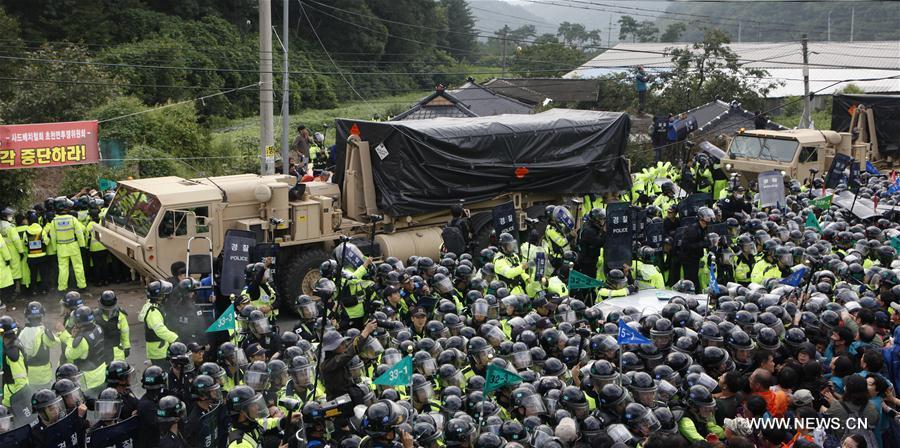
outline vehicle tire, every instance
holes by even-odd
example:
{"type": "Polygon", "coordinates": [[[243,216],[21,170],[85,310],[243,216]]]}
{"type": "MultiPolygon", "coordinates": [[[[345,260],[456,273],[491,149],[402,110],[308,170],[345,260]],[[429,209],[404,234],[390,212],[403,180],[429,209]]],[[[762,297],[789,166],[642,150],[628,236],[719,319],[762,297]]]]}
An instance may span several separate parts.
{"type": "Polygon", "coordinates": [[[320,265],[329,258],[329,254],[321,248],[302,250],[295,254],[284,267],[279,267],[276,273],[277,292],[281,298],[283,304],[287,303],[286,299],[304,294],[312,294],[315,284],[321,277],[319,270],[320,265]]]}
{"type": "Polygon", "coordinates": [[[480,226],[475,228],[474,233],[474,242],[473,255],[477,255],[483,249],[493,244],[492,235],[494,229],[491,220],[488,220],[480,226]]]}

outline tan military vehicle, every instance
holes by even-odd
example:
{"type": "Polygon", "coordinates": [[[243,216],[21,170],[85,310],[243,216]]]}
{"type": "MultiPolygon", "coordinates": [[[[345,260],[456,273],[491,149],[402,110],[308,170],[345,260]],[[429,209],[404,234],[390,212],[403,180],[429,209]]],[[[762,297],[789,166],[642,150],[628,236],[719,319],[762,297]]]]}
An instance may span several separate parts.
{"type": "Polygon", "coordinates": [[[236,229],[251,232],[257,242],[278,245],[275,284],[283,298],[310,292],[319,276],[318,268],[344,236],[348,237],[368,255],[405,261],[411,255],[438,257],[443,241],[442,228],[450,220],[449,205],[463,200],[470,217],[476,249],[490,244],[494,207],[513,201],[515,229],[525,230],[525,218],[542,214],[547,204],[561,204],[565,196],[594,191],[625,189],[628,183],[623,156],[630,121],[624,113],[556,110],[552,113],[459,119],[418,120],[407,122],[352,122],[357,134],[337,140],[347,142],[337,171],[343,174],[340,184],[318,181],[301,183],[287,175],[262,176],[251,174],[193,179],[169,177],[122,181],[101,225],[95,226],[97,238],[115,255],[145,277],[168,278],[173,261],[186,260],[189,248],[195,254],[209,242],[211,255],[221,255],[227,230],[236,229]],[[484,129],[494,125],[521,131],[499,136],[484,129]],[[541,153],[558,155],[558,159],[541,160],[541,153]],[[554,126],[564,116],[567,128],[554,126]],[[524,148],[537,152],[525,155],[524,148]]]}
{"type": "Polygon", "coordinates": [[[795,129],[782,131],[770,130],[747,130],[740,132],[731,139],[727,151],[727,157],[721,161],[726,172],[740,174],[744,182],[757,179],[759,173],[770,171],[781,171],[785,178],[796,179],[802,183],[814,173],[824,176],[836,154],[846,154],[859,162],[861,170],[865,170],[865,165],[870,147],[870,143],[851,143],[851,134],[826,130],[795,129]]]}

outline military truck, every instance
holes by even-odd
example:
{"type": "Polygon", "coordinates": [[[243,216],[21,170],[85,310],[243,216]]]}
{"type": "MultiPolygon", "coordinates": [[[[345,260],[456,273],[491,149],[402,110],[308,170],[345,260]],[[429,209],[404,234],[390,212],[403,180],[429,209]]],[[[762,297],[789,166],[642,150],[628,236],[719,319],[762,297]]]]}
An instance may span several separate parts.
{"type": "Polygon", "coordinates": [[[846,154],[859,162],[861,170],[865,170],[865,164],[870,147],[869,143],[852,143],[851,133],[841,133],[828,130],[794,129],[792,130],[742,130],[729,141],[726,158],[722,160],[722,165],[726,172],[740,174],[743,182],[756,180],[759,173],[770,171],[780,171],[787,178],[805,182],[814,172],[824,176],[836,154],[846,154]]]}
{"type": "Polygon", "coordinates": [[[630,124],[628,115],[621,113],[555,109],[540,114],[392,122],[337,121],[338,171],[332,181],[301,182],[288,175],[261,176],[250,174],[192,179],[167,177],[122,181],[101,225],[94,227],[97,238],[115,255],[146,278],[168,278],[172,262],[186,259],[192,238],[208,238],[212,255],[222,254],[226,233],[231,229],[249,232],[257,243],[277,246],[275,285],[283,298],[311,292],[319,277],[318,268],[342,239],[354,241],[368,255],[381,258],[392,256],[404,261],[411,255],[436,257],[442,244],[442,228],[450,220],[449,207],[461,202],[469,214],[477,248],[488,244],[493,227],[493,208],[510,201],[514,206],[514,226],[518,230],[526,229],[526,217],[542,214],[546,205],[561,203],[567,195],[621,191],[629,186],[629,176],[624,154],[630,124]]]}

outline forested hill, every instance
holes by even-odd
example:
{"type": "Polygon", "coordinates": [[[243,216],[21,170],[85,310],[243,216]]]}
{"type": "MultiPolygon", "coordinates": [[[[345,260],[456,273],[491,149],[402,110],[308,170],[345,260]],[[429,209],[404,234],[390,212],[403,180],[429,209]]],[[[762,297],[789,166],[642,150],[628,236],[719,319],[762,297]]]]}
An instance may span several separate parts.
{"type": "MultiPolygon", "coordinates": [[[[118,94],[132,95],[149,105],[195,98],[204,94],[248,85],[258,82],[258,0],[4,0],[0,5],[0,25],[4,32],[0,73],[13,93],[34,86],[33,74],[45,74],[43,83],[78,82],[86,92],[114,87],[118,94]],[[80,74],[82,79],[68,79],[80,74]]],[[[464,0],[311,0],[290,1],[291,109],[331,107],[338,101],[355,97],[338,72],[343,72],[362,95],[372,97],[432,89],[436,84],[457,85],[465,81],[464,64],[474,60],[478,46],[473,30],[474,20],[464,0]]],[[[255,113],[258,99],[251,92],[217,97],[199,105],[200,114],[236,117],[255,113]]],[[[9,121],[74,118],[66,115],[30,116],[9,109],[9,91],[0,86],[4,97],[0,104],[0,118],[9,121]]],[[[282,34],[282,2],[272,1],[272,20],[276,33],[282,34]]],[[[282,53],[276,36],[274,43],[276,85],[280,85],[282,53]]],[[[108,98],[99,91],[96,98],[108,98]]]]}
{"type": "Polygon", "coordinates": [[[831,14],[831,41],[850,41],[851,11],[855,10],[853,41],[890,40],[900,40],[900,2],[892,1],[868,2],[809,2],[795,3],[773,2],[671,2],[667,9],[668,14],[658,21],[664,26],[673,21],[693,23],[681,37],[682,41],[692,41],[703,38],[702,28],[715,26],[728,31],[734,41],[738,41],[738,28],[740,22],[741,40],[745,42],[762,41],[773,42],[798,40],[802,33],[806,33],[810,40],[824,41],[828,39],[828,18],[831,14]]]}

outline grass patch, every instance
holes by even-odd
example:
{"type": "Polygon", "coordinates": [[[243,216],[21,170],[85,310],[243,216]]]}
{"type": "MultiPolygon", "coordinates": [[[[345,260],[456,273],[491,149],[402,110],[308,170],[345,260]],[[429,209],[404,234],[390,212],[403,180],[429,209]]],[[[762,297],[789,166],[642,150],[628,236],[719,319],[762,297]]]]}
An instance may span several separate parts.
{"type": "MultiPolygon", "coordinates": [[[[291,116],[289,138],[293,139],[296,133],[295,128],[302,123],[313,132],[322,132],[324,123],[328,125],[326,136],[326,145],[334,144],[334,120],[338,118],[363,119],[370,120],[377,115],[383,119],[397,114],[406,110],[430,92],[424,91],[374,99],[364,102],[360,100],[346,103],[331,109],[310,109],[291,116]]],[[[225,145],[235,155],[251,153],[255,157],[259,142],[260,126],[259,117],[249,117],[220,124],[212,133],[213,140],[212,144],[216,146],[225,145]]],[[[275,115],[275,147],[281,147],[281,116],[275,115]]]]}

